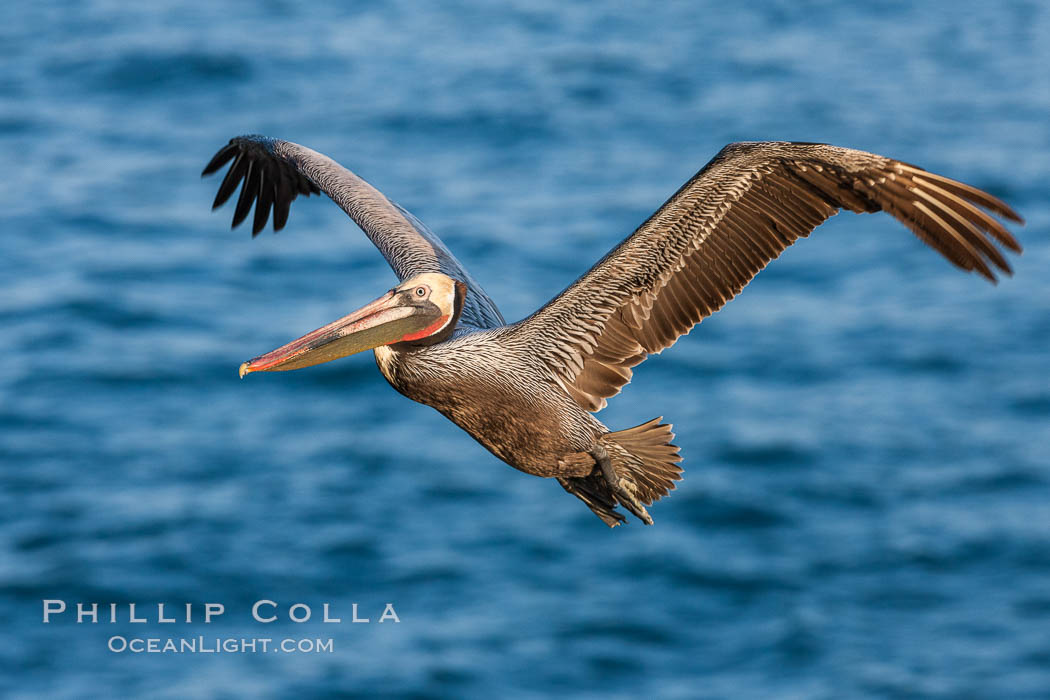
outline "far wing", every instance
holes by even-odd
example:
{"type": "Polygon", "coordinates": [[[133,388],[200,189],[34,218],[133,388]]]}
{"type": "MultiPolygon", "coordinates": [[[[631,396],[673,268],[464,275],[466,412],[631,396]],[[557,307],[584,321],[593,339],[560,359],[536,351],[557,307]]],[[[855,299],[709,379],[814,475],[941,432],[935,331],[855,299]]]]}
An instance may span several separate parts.
{"type": "Polygon", "coordinates": [[[201,175],[211,175],[232,160],[232,164],[218,190],[213,209],[225,203],[243,182],[233,218],[233,228],[243,222],[255,204],[252,231],[254,237],[264,228],[272,210],[274,232],[282,229],[287,221],[291,202],[300,194],[307,195],[323,192],[339,205],[366,234],[383,255],[401,280],[426,272],[440,272],[466,283],[468,288],[460,323],[479,328],[497,327],[506,323],[495,304],[435,234],[414,217],[355,174],[324,155],[295,143],[256,135],[235,137],[215,154],[201,175]]]}

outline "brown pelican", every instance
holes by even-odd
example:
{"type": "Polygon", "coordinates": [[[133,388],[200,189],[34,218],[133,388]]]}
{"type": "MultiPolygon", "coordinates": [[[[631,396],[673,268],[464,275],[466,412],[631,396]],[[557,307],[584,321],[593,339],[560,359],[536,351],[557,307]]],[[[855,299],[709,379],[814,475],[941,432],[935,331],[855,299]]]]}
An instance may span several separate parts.
{"type": "Polygon", "coordinates": [[[303,368],[373,348],[381,374],[403,395],[437,409],[503,461],[525,473],[554,478],[612,527],[626,519],[615,509],[618,503],[649,525],[653,522],[645,508],[674,488],[682,470],[670,426],[657,418],[627,430],[611,431],[593,415],[631,379],[632,367],[667,347],[735,296],[761,269],[788,246],[843,208],[859,213],[886,210],[956,266],[996,282],[993,267],[1010,275],[1011,267],[992,239],[1018,254],[1022,249],[1014,237],[982,208],[1019,223],[1023,221],[1006,203],[978,189],[894,159],[825,144],[782,142],[733,143],[727,146],[633,233],[559,295],[526,319],[507,325],[496,306],[433,232],[358,176],[322,154],[290,142],[254,135],[234,138],[213,157],[201,175],[209,175],[232,160],[212,207],[220,207],[243,181],[232,224],[244,222],[254,203],[253,237],[265,227],[272,208],[275,232],[285,226],[291,202],[299,195],[325,193],[345,211],[381,251],[401,282],[361,309],[241,365],[240,374],[303,368]]]}

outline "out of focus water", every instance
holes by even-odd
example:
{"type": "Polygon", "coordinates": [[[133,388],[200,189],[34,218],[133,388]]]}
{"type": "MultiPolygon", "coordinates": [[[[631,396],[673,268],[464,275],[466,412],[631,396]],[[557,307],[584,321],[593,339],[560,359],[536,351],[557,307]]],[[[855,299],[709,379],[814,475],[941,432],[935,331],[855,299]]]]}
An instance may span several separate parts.
{"type": "Polygon", "coordinates": [[[1041,2],[975,3],[663,3],[631,10],[547,2],[477,3],[126,3],[98,1],[6,4],[0,17],[0,210],[0,322],[0,693],[16,697],[414,696],[419,697],[1045,697],[1050,690],[1050,223],[1050,9],[1041,2]],[[327,200],[298,200],[281,235],[227,231],[231,211],[208,212],[218,180],[199,181],[199,169],[230,136],[255,131],[331,153],[438,230],[512,320],[530,313],[626,235],[727,142],[748,139],[822,140],[900,157],[995,192],[1028,217],[1015,276],[996,287],[956,271],[885,216],[839,216],[764,272],[741,297],[661,357],[648,361],[601,418],[615,428],[663,415],[675,424],[687,474],[676,493],[652,509],[657,526],[609,529],[555,484],[510,470],[440,416],[390,390],[367,354],[301,372],[237,379],[237,365],[373,298],[395,280],[368,240],[327,200]],[[332,638],[334,653],[131,654],[107,651],[111,636],[332,638]],[[121,624],[41,623],[42,599],[121,604],[121,624]],[[195,623],[157,624],[156,603],[196,606],[195,623]],[[249,608],[262,598],[281,603],[280,622],[255,624],[249,608]],[[204,602],[223,602],[227,613],[208,626],[198,621],[204,602]],[[147,606],[149,624],[127,624],[127,602],[147,606]],[[312,621],[289,623],[288,605],[312,605],[312,621]],[[318,622],[324,601],[344,624],[318,622]],[[402,621],[376,623],[387,602],[402,621]],[[353,602],[370,624],[349,623],[353,602]]]}

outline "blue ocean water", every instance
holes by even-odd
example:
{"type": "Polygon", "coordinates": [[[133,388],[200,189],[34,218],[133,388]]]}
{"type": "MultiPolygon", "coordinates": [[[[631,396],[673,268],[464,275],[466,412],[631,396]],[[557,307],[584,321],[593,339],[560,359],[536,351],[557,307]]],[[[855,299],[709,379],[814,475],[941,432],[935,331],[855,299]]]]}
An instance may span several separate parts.
{"type": "Polygon", "coordinates": [[[5,165],[0,255],[0,693],[12,697],[774,697],[1045,698],[1050,691],[1050,207],[1050,9],[1043,3],[665,2],[642,8],[559,3],[89,2],[8,3],[0,14],[0,158],[5,165]],[[257,131],[330,153],[437,230],[512,321],[525,316],[564,287],[644,219],[728,141],[774,139],[825,141],[895,156],[994,192],[1027,216],[1015,276],[995,287],[951,267],[888,217],[841,215],[783,255],[728,307],[637,373],[600,417],[618,429],[661,415],[674,424],[687,469],[677,492],[651,509],[657,525],[609,529],[554,483],[510,470],[436,413],[390,390],[367,354],[297,372],[237,379],[237,365],[355,308],[390,287],[395,277],[365,237],[327,200],[299,199],[280,235],[228,231],[232,211],[209,212],[218,180],[199,181],[199,169],[230,136],[257,131]],[[108,650],[111,637],[332,639],[332,653],[133,653],[108,650]],[[194,623],[159,624],[155,604],[194,608],[194,623]],[[255,623],[250,608],[258,600],[279,602],[277,623],[255,623]],[[104,604],[100,623],[74,623],[75,602],[104,604]],[[71,611],[43,625],[44,599],[66,600],[71,611]],[[227,612],[206,626],[200,619],[205,602],[222,603],[227,612]],[[293,603],[311,606],[310,622],[288,621],[293,603]],[[106,623],[109,602],[119,604],[121,623],[106,623]],[[324,602],[343,624],[319,622],[324,602]],[[151,621],[128,623],[129,602],[151,621]],[[377,620],[389,602],[401,622],[377,620]]]}

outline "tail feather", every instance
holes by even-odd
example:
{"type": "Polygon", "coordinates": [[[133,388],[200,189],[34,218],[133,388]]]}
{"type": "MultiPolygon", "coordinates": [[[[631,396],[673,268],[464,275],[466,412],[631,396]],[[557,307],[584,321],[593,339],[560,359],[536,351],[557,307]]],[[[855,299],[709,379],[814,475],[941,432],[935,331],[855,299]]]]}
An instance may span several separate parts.
{"type": "Polygon", "coordinates": [[[610,433],[601,438],[607,443],[611,442],[623,449],[610,452],[617,472],[627,471],[626,475],[638,485],[638,498],[648,506],[675,488],[675,481],[681,480],[681,473],[679,448],[670,442],[675,438],[670,424],[660,424],[661,416],[635,427],[610,433]]]}
{"type": "MultiPolygon", "coordinates": [[[[657,418],[638,426],[604,435],[599,439],[607,450],[615,472],[625,481],[628,492],[645,505],[651,505],[675,488],[675,482],[681,479],[682,468],[677,464],[681,461],[678,447],[670,443],[674,436],[672,426],[658,423],[663,418],[657,418]]],[[[625,521],[624,515],[616,511],[616,505],[624,505],[610,487],[599,468],[595,466],[589,475],[576,477],[558,477],[559,482],[567,491],[580,499],[611,528],[625,521]]],[[[567,456],[593,464],[594,458],[588,453],[582,452],[567,456]]],[[[648,524],[652,522],[643,508],[639,517],[648,524]]],[[[636,505],[632,512],[639,513],[636,505]]]]}

